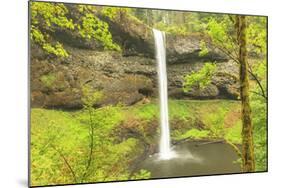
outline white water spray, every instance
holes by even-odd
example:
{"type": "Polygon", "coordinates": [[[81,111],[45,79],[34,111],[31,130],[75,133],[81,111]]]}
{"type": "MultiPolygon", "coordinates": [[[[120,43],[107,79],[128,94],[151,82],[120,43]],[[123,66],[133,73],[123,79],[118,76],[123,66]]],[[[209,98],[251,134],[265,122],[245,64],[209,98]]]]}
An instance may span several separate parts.
{"type": "Polygon", "coordinates": [[[161,128],[160,149],[160,159],[166,160],[172,158],[173,156],[170,145],[170,131],[169,127],[168,108],[168,96],[167,81],[166,60],[165,38],[165,33],[161,31],[154,29],[153,28],[154,38],[155,42],[156,56],[158,67],[158,83],[159,87],[160,109],[160,120],[161,128]]]}

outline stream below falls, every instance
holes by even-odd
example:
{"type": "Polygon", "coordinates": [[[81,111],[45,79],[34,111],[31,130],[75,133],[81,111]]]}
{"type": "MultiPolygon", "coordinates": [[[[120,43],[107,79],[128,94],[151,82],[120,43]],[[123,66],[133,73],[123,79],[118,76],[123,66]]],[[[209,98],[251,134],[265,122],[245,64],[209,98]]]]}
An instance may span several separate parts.
{"type": "Polygon", "coordinates": [[[148,157],[138,164],[138,169],[145,169],[151,172],[151,178],[163,178],[174,177],[191,176],[206,175],[219,174],[236,173],[240,173],[240,164],[233,162],[238,159],[236,152],[228,144],[222,143],[217,143],[203,144],[207,142],[193,141],[189,141],[173,146],[172,150],[176,153],[176,157],[168,160],[163,160],[159,159],[159,154],[155,154],[148,157]]]}

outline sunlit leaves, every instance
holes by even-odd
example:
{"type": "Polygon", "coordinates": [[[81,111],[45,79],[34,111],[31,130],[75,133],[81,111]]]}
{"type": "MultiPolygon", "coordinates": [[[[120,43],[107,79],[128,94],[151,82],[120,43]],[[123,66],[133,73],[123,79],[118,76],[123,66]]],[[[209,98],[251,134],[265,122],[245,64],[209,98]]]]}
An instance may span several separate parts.
{"type": "Polygon", "coordinates": [[[32,2],[31,5],[31,39],[41,46],[47,53],[52,54],[58,57],[66,57],[69,55],[63,47],[61,43],[55,42],[54,44],[49,41],[49,36],[46,31],[53,31],[56,26],[61,28],[73,30],[74,28],[74,24],[72,20],[67,18],[66,16],[68,12],[67,8],[61,3],[55,4],[48,3],[32,2]]]}
{"type": "Polygon", "coordinates": [[[254,51],[255,53],[265,55],[267,48],[266,50],[267,43],[266,45],[267,40],[266,39],[267,35],[266,30],[266,19],[265,17],[261,17],[257,18],[248,17],[248,26],[246,31],[248,43],[249,43],[248,49],[251,51],[254,51]]]}
{"type": "Polygon", "coordinates": [[[236,46],[234,39],[233,41],[233,37],[231,37],[233,33],[233,23],[231,27],[231,21],[228,16],[224,16],[223,19],[217,19],[213,17],[210,18],[207,25],[207,29],[206,31],[207,35],[211,38],[212,41],[217,47],[222,48],[231,53],[236,49],[235,44],[236,46]]]}
{"type": "Polygon", "coordinates": [[[46,38],[50,38],[49,37],[46,33],[45,36],[36,26],[32,26],[31,29],[31,39],[41,46],[42,48],[43,49],[50,54],[56,55],[58,57],[67,57],[68,55],[68,54],[61,43],[57,42],[54,44],[49,43],[51,42],[47,42],[46,38]]]}
{"type": "Polygon", "coordinates": [[[209,51],[207,47],[205,42],[202,40],[200,42],[200,49],[199,56],[202,57],[208,54],[209,51]]]}
{"type": "Polygon", "coordinates": [[[255,62],[252,67],[253,70],[258,78],[262,81],[264,81],[266,78],[267,68],[267,64],[266,60],[261,60],[259,61],[255,61],[255,62]]]}
{"type": "Polygon", "coordinates": [[[103,15],[111,19],[112,20],[114,20],[119,19],[117,18],[121,16],[119,15],[124,15],[129,16],[129,14],[131,11],[131,9],[127,8],[110,7],[109,7],[104,7],[103,9],[102,7],[101,14],[103,15]]]}
{"type": "Polygon", "coordinates": [[[67,18],[66,16],[68,12],[68,9],[61,3],[53,4],[55,3],[46,3],[36,2],[32,2],[31,5],[31,14],[32,24],[35,25],[39,24],[49,26],[47,27],[58,26],[63,28],[74,29],[74,25],[72,20],[67,18]]]}
{"type": "Polygon", "coordinates": [[[68,55],[67,51],[64,49],[61,43],[58,42],[54,45],[52,45],[48,43],[43,44],[43,49],[47,51],[48,53],[53,54],[59,57],[67,57],[68,55]]]}
{"type": "Polygon", "coordinates": [[[102,9],[101,13],[106,16],[112,20],[114,20],[118,15],[118,8],[110,7],[106,7],[102,9]]]}
{"type": "MultiPolygon", "coordinates": [[[[255,153],[256,171],[265,171],[267,167],[267,120],[266,115],[267,111],[266,102],[264,98],[259,95],[257,95],[254,93],[250,94],[251,100],[252,118],[254,129],[254,147],[255,147],[254,151],[255,153]]],[[[254,88],[255,90],[253,91],[258,92],[258,88],[254,88]]],[[[265,82],[262,82],[263,85],[265,85],[265,82]]]]}
{"type": "MultiPolygon", "coordinates": [[[[118,44],[114,43],[112,37],[111,33],[109,31],[107,23],[101,20],[95,15],[99,11],[97,11],[96,7],[88,5],[78,5],[74,7],[80,13],[74,21],[70,16],[68,7],[61,3],[31,2],[31,39],[49,54],[59,57],[66,57],[69,55],[61,43],[55,41],[51,38],[49,34],[54,32],[58,30],[68,30],[72,32],[78,31],[81,37],[90,40],[94,40],[99,43],[107,50],[111,50],[122,51],[118,44]]],[[[107,16],[111,17],[108,13],[107,16]]]]}
{"type": "Polygon", "coordinates": [[[205,63],[205,64],[200,70],[196,72],[194,71],[190,74],[186,75],[184,78],[183,88],[184,92],[189,92],[192,88],[196,87],[199,90],[205,89],[211,82],[211,79],[214,74],[216,70],[216,64],[214,63],[205,63]]]}
{"type": "Polygon", "coordinates": [[[115,43],[113,43],[112,38],[112,36],[108,29],[108,25],[107,23],[102,21],[98,18],[92,14],[89,13],[82,17],[82,22],[80,27],[79,28],[79,32],[80,34],[83,38],[87,38],[89,40],[93,38],[99,42],[102,43],[105,49],[110,49],[119,51],[121,50],[119,46],[115,43]]]}
{"type": "Polygon", "coordinates": [[[92,108],[96,103],[103,99],[103,93],[100,91],[94,91],[88,86],[84,86],[82,89],[82,91],[83,95],[82,100],[84,107],[88,108],[92,108]]]}

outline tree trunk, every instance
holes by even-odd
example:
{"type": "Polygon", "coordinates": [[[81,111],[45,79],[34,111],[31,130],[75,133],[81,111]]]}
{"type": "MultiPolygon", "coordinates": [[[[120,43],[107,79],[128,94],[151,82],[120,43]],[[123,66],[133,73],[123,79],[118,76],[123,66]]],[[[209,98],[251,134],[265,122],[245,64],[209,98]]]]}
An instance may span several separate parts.
{"type": "Polygon", "coordinates": [[[245,16],[237,16],[236,19],[237,34],[239,46],[239,50],[240,76],[240,92],[242,107],[242,126],[243,124],[242,133],[242,149],[243,159],[242,157],[243,163],[243,171],[246,172],[253,172],[255,169],[254,151],[253,138],[253,128],[251,116],[251,110],[249,96],[249,89],[248,66],[247,60],[246,37],[246,20],[245,16]]]}

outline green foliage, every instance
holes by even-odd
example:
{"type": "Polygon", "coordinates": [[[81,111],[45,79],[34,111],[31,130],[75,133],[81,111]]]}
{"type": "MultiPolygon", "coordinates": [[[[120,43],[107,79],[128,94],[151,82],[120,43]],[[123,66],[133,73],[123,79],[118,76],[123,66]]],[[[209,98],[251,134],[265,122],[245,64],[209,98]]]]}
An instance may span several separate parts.
{"type": "Polygon", "coordinates": [[[31,143],[32,163],[32,185],[60,184],[85,182],[94,181],[100,181],[121,180],[128,179],[129,176],[127,166],[128,161],[131,160],[141,152],[141,147],[138,147],[138,140],[131,138],[124,141],[118,144],[114,143],[110,132],[123,120],[119,107],[108,107],[95,110],[92,120],[90,120],[87,111],[81,111],[72,113],[53,110],[32,109],[31,120],[32,129],[31,132],[32,138],[31,143]],[[94,148],[93,155],[95,159],[88,170],[90,172],[83,180],[83,176],[88,159],[89,149],[89,121],[93,120],[95,126],[94,139],[94,148]],[[76,176],[76,181],[62,157],[63,155],[70,165],[76,176]]]}
{"type": "Polygon", "coordinates": [[[67,18],[68,10],[62,3],[58,3],[54,4],[50,3],[35,2],[31,2],[31,40],[40,45],[47,53],[52,54],[58,57],[67,57],[68,54],[63,47],[61,43],[57,42],[50,42],[50,37],[48,32],[53,32],[56,27],[61,27],[59,28],[73,30],[75,26],[72,20],[67,18]]]}
{"type": "Polygon", "coordinates": [[[183,88],[184,92],[189,92],[193,87],[197,87],[195,88],[200,91],[201,90],[205,89],[211,82],[211,80],[216,70],[216,64],[212,63],[205,63],[203,67],[197,72],[192,71],[192,73],[188,75],[187,74],[184,78],[183,88]]]}
{"type": "Polygon", "coordinates": [[[184,26],[170,25],[166,24],[162,22],[160,22],[156,24],[155,27],[156,28],[162,31],[165,31],[167,33],[179,35],[187,35],[188,33],[185,27],[184,26]]]}
{"type": "Polygon", "coordinates": [[[128,8],[124,8],[112,7],[104,7],[101,11],[101,13],[109,18],[114,21],[118,20],[122,16],[130,16],[130,14],[132,10],[133,9],[128,8]]]}
{"type": "Polygon", "coordinates": [[[58,26],[63,28],[74,29],[74,25],[72,20],[67,18],[66,15],[68,14],[68,10],[64,4],[60,3],[49,3],[35,2],[31,2],[31,14],[32,24],[37,25],[45,25],[50,27],[53,26],[58,26]],[[40,18],[41,19],[43,20],[41,22],[40,18]]]}
{"type": "Polygon", "coordinates": [[[202,40],[200,42],[200,49],[199,56],[202,57],[208,54],[208,52],[209,52],[205,42],[202,40]]]}
{"type": "Polygon", "coordinates": [[[266,60],[262,60],[262,61],[259,60],[255,62],[252,66],[253,71],[255,74],[261,81],[263,85],[264,87],[265,85],[265,83],[264,83],[266,79],[267,69],[267,65],[266,60]]]}
{"type": "MultiPolygon", "coordinates": [[[[267,21],[265,17],[247,17],[246,39],[247,41],[247,49],[249,53],[254,53],[259,59],[249,65],[251,70],[252,74],[256,75],[260,84],[259,89],[255,88],[250,100],[252,111],[254,130],[254,149],[255,153],[256,167],[255,167],[257,171],[262,171],[266,170],[267,157],[266,140],[266,103],[265,98],[261,97],[259,93],[263,90],[266,92],[266,71],[266,61],[267,43],[266,37],[267,33],[266,28],[267,21]]],[[[214,44],[219,48],[226,54],[231,58],[237,61],[238,53],[236,50],[238,43],[236,39],[236,35],[234,21],[230,15],[229,17],[222,20],[210,19],[207,29],[207,33],[211,38],[214,44]]],[[[232,133],[240,132],[240,128],[236,130],[234,128],[233,132],[228,134],[226,139],[230,139],[236,142],[240,142],[239,138],[232,135],[232,133]]]]}
{"type": "Polygon", "coordinates": [[[49,110],[33,109],[31,113],[31,157],[32,155],[31,163],[32,167],[31,176],[33,185],[42,185],[62,183],[73,183],[74,180],[69,168],[67,166],[62,157],[57,151],[61,152],[75,170],[81,168],[81,163],[80,159],[83,159],[84,150],[80,147],[83,145],[83,139],[86,135],[86,133],[80,125],[79,127],[79,121],[71,117],[71,115],[65,112],[49,110]]]}
{"type": "Polygon", "coordinates": [[[175,136],[175,140],[190,139],[188,138],[193,139],[199,139],[208,138],[208,137],[210,133],[210,131],[208,130],[203,130],[193,129],[195,128],[192,129],[187,131],[183,134],[177,135],[175,136]]]}
{"type": "MultiPolygon", "coordinates": [[[[77,24],[78,31],[80,35],[84,38],[88,40],[94,39],[103,45],[104,49],[108,50],[112,50],[121,51],[121,50],[120,46],[113,42],[111,33],[108,31],[109,27],[107,23],[99,19],[95,14],[97,14],[97,11],[95,7],[86,5],[79,5],[80,18],[79,19],[79,24],[77,24]]],[[[109,14],[105,15],[111,18],[113,16],[109,14]]],[[[108,9],[108,7],[106,7],[102,9],[108,9]]],[[[116,8],[110,8],[113,9],[118,9],[116,8]]]]}
{"type": "Polygon", "coordinates": [[[186,119],[191,117],[191,118],[197,115],[192,113],[192,109],[188,106],[190,105],[194,107],[194,102],[191,101],[187,103],[183,102],[185,101],[175,100],[169,100],[169,119],[179,119],[186,120],[186,119]]]}
{"type": "Polygon", "coordinates": [[[215,138],[224,139],[232,143],[237,144],[241,144],[241,121],[239,113],[232,113],[240,110],[240,106],[239,102],[222,101],[219,103],[215,103],[217,102],[210,103],[204,107],[200,107],[200,117],[208,130],[210,131],[209,137],[211,138],[215,138]],[[228,119],[230,116],[230,120],[228,119]]]}
{"type": "MultiPolygon", "coordinates": [[[[236,144],[241,144],[241,123],[240,116],[235,118],[228,123],[229,127],[225,126],[227,116],[235,116],[230,113],[233,111],[239,111],[240,107],[240,103],[239,102],[223,100],[206,100],[202,101],[194,100],[169,100],[169,121],[177,120],[181,120],[186,123],[191,124],[196,127],[197,125],[196,119],[200,119],[205,126],[204,130],[197,130],[205,134],[208,132],[208,136],[205,137],[211,139],[216,138],[225,139],[229,141],[236,144]]],[[[141,105],[133,106],[131,110],[131,108],[125,110],[126,117],[136,116],[138,118],[145,120],[151,120],[159,117],[157,103],[153,101],[153,103],[141,105]]],[[[193,133],[195,134],[194,139],[198,138],[195,131],[188,134],[189,131],[185,131],[172,128],[172,138],[176,140],[180,140],[188,137],[185,136],[193,136],[193,133]]],[[[235,113],[236,117],[240,113],[235,113]]],[[[201,136],[199,133],[199,138],[201,136]]]]}
{"type": "Polygon", "coordinates": [[[242,132],[242,123],[243,122],[239,121],[235,123],[233,127],[228,128],[226,133],[225,134],[224,138],[228,141],[234,144],[241,144],[242,142],[241,134],[242,132]]]}
{"type": "Polygon", "coordinates": [[[247,40],[249,44],[248,46],[248,50],[251,51],[252,51],[258,54],[266,55],[267,47],[267,35],[266,26],[267,22],[266,17],[247,17],[248,19],[248,26],[246,30],[247,40]]]}
{"type": "MultiPolygon", "coordinates": [[[[150,104],[139,105],[141,106],[135,106],[133,110],[133,112],[137,117],[141,119],[150,120],[156,117],[159,117],[159,110],[156,104],[152,103],[148,103],[150,104]]],[[[130,113],[131,115],[131,110],[130,113]]]]}
{"type": "MultiPolygon", "coordinates": [[[[154,118],[158,118],[159,116],[159,107],[157,102],[155,101],[152,103],[141,105],[136,105],[132,108],[134,109],[128,109],[129,116],[130,115],[135,114],[135,116],[141,119],[147,120],[151,120],[154,118]]],[[[192,104],[192,102],[186,103],[182,101],[178,100],[170,100],[168,101],[169,105],[169,118],[172,119],[186,119],[186,118],[191,116],[188,112],[192,109],[189,109],[188,105],[192,104]]]]}
{"type": "Polygon", "coordinates": [[[151,177],[151,173],[149,171],[142,169],[141,170],[133,175],[131,179],[133,180],[148,179],[151,177]]]}
{"type": "Polygon", "coordinates": [[[40,79],[43,84],[47,87],[49,87],[49,88],[53,86],[54,81],[56,80],[56,76],[54,74],[50,73],[51,74],[43,75],[41,76],[40,79]]]}
{"type": "MultiPolygon", "coordinates": [[[[221,17],[217,17],[213,16],[208,19],[207,25],[205,33],[209,36],[214,46],[226,55],[231,59],[239,63],[239,56],[238,47],[239,45],[237,37],[237,29],[236,16],[225,15],[221,17]]],[[[250,66],[258,66],[260,63],[260,61],[266,61],[267,43],[266,37],[267,33],[266,25],[267,19],[264,17],[252,17],[246,16],[246,21],[247,25],[246,30],[247,52],[253,56],[258,57],[259,60],[254,63],[253,65],[249,65],[250,68],[248,69],[252,74],[256,74],[253,69],[252,71],[250,66]]],[[[260,90],[256,94],[263,93],[264,88],[260,86],[260,90]]],[[[254,78],[257,83],[260,81],[259,78],[254,78]]]]}
{"type": "Polygon", "coordinates": [[[112,20],[116,19],[116,18],[118,15],[118,10],[119,8],[110,7],[106,7],[104,8],[103,8],[101,12],[102,12],[102,14],[106,16],[112,20]]]}
{"type": "MultiPolygon", "coordinates": [[[[235,25],[235,16],[227,15],[222,16],[212,16],[207,19],[207,26],[205,32],[211,39],[214,45],[220,49],[220,50],[231,58],[237,60],[238,56],[238,52],[237,51],[238,47],[237,36],[235,25]]],[[[267,21],[265,17],[257,17],[247,16],[246,41],[247,39],[247,50],[250,52],[254,52],[259,55],[263,55],[265,59],[266,49],[266,42],[267,42],[266,38],[267,34],[266,27],[267,21]]]]}
{"type": "MultiPolygon", "coordinates": [[[[142,154],[144,150],[141,139],[135,138],[128,138],[117,141],[115,131],[123,122],[128,120],[128,117],[134,117],[142,123],[146,123],[137,129],[145,136],[149,138],[145,129],[149,129],[150,123],[146,121],[154,120],[158,115],[158,106],[156,102],[128,107],[110,106],[95,109],[91,106],[103,97],[101,93],[95,94],[95,92],[86,87],[84,91],[86,105],[84,109],[76,112],[66,112],[55,110],[32,109],[31,120],[31,125],[32,179],[32,185],[90,182],[120,180],[128,180],[130,176],[128,164],[138,156],[142,154]],[[93,160],[89,168],[86,169],[89,155],[89,142],[93,136],[93,160]],[[76,181],[63,159],[62,155],[66,158],[76,176],[76,181]],[[92,123],[94,132],[94,135],[89,134],[89,128],[92,123]],[[87,173],[83,179],[83,176],[86,170],[87,173]],[[88,115],[91,108],[92,114],[88,115]]],[[[181,130],[172,128],[172,135],[174,140],[179,140],[187,138],[200,139],[226,138],[235,143],[235,139],[242,139],[239,130],[242,124],[238,121],[232,122],[230,128],[225,128],[223,133],[219,131],[224,125],[226,114],[240,108],[239,102],[223,100],[208,100],[204,101],[188,100],[169,100],[170,122],[174,119],[181,119],[186,120],[193,117],[201,120],[205,124],[204,128],[198,126],[188,130],[181,130]],[[214,137],[214,132],[217,133],[214,137]]],[[[151,174],[143,169],[131,176],[131,179],[145,179],[149,178],[151,174]]],[[[151,139],[148,143],[153,143],[151,139]]]]}
{"type": "Polygon", "coordinates": [[[61,43],[57,42],[56,43],[56,44],[47,43],[46,38],[49,38],[48,35],[44,35],[39,29],[34,26],[32,26],[31,29],[31,39],[41,46],[46,52],[57,56],[60,57],[66,57],[69,55],[63,47],[61,43]]]}
{"type": "Polygon", "coordinates": [[[211,38],[213,43],[220,48],[224,49],[224,50],[232,52],[236,50],[236,47],[233,38],[234,30],[234,26],[233,22],[228,15],[226,15],[221,18],[217,19],[216,17],[211,17],[208,22],[207,25],[206,30],[206,34],[211,38]]]}
{"type": "Polygon", "coordinates": [[[34,2],[31,2],[31,40],[40,46],[49,54],[51,54],[57,57],[68,57],[69,55],[67,51],[64,48],[62,44],[52,38],[50,34],[58,30],[67,30],[73,32],[77,31],[82,38],[89,40],[95,40],[103,46],[107,50],[115,50],[120,51],[121,49],[117,44],[113,42],[112,36],[108,29],[108,25],[106,22],[102,21],[96,16],[97,12],[98,12],[94,6],[85,5],[81,5],[73,6],[74,10],[70,10],[70,8],[61,3],[34,2]],[[74,20],[72,17],[70,11],[76,11],[79,13],[74,20]]]}
{"type": "Polygon", "coordinates": [[[53,46],[47,43],[43,44],[43,46],[42,46],[45,51],[51,54],[53,54],[59,57],[67,57],[68,55],[68,54],[64,48],[63,47],[61,43],[58,42],[53,46]]]}
{"type": "Polygon", "coordinates": [[[103,93],[100,91],[93,91],[90,87],[85,85],[84,87],[83,85],[82,92],[83,94],[82,101],[85,108],[91,108],[95,105],[98,104],[96,103],[103,99],[103,93]]]}
{"type": "Polygon", "coordinates": [[[228,111],[227,109],[223,108],[218,108],[215,112],[215,113],[210,114],[206,115],[205,120],[207,124],[208,124],[211,131],[214,137],[224,137],[225,132],[224,127],[224,122],[225,116],[228,111]]]}
{"type": "Polygon", "coordinates": [[[267,112],[266,102],[264,98],[258,95],[252,94],[251,97],[250,95],[251,99],[252,119],[254,128],[254,134],[253,132],[254,138],[254,147],[256,166],[256,171],[263,171],[267,170],[267,114],[266,116],[267,112]]]}
{"type": "MultiPolygon", "coordinates": [[[[256,171],[266,171],[267,169],[267,114],[267,100],[263,97],[255,93],[259,93],[259,88],[255,84],[251,89],[252,92],[250,96],[250,101],[252,113],[252,119],[254,130],[253,129],[254,141],[254,147],[256,167],[255,166],[256,171]]],[[[267,79],[266,75],[267,73],[266,68],[267,70],[266,60],[259,60],[254,63],[252,67],[253,71],[257,77],[258,77],[263,88],[265,88],[265,95],[267,95],[267,89],[266,91],[267,85],[267,79]]]]}

